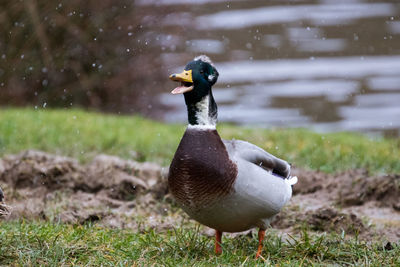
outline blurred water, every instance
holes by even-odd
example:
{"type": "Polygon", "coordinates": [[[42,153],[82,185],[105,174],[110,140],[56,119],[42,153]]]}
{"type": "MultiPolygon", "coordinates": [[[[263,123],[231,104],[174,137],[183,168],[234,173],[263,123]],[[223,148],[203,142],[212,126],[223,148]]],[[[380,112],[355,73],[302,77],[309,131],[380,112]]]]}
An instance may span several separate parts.
{"type": "MultiPolygon", "coordinates": [[[[400,2],[396,0],[390,1],[337,0],[293,1],[232,1],[142,0],[137,2],[144,13],[150,10],[163,11],[166,15],[155,20],[149,16],[146,23],[150,39],[154,38],[153,46],[158,46],[165,73],[180,70],[189,59],[204,52],[213,59],[221,75],[213,92],[219,107],[219,121],[266,127],[310,127],[320,131],[359,131],[371,133],[381,133],[400,136],[400,2]]],[[[169,95],[175,84],[166,80],[157,97],[164,108],[162,118],[167,121],[186,122],[186,108],[182,97],[169,95]]]]}

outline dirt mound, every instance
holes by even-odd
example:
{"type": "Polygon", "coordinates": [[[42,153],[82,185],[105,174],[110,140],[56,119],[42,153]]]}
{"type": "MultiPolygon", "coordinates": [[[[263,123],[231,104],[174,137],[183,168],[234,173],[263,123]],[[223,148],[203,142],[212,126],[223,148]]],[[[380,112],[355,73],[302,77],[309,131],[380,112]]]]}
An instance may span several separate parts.
{"type": "Polygon", "coordinates": [[[147,163],[143,163],[127,160],[123,160],[117,157],[102,155],[97,156],[92,162],[85,166],[80,165],[77,161],[70,158],[53,155],[38,151],[29,150],[17,155],[7,156],[2,159],[2,171],[0,175],[0,181],[4,181],[14,189],[25,189],[44,188],[50,192],[57,190],[63,190],[82,191],[92,193],[96,193],[101,192],[114,199],[127,200],[132,200],[138,194],[150,191],[159,197],[164,196],[167,192],[166,182],[158,182],[163,179],[162,168],[155,164],[147,163]]]}
{"type": "Polygon", "coordinates": [[[52,155],[43,152],[30,150],[16,155],[7,156],[2,159],[2,168],[3,170],[0,176],[0,180],[12,185],[13,188],[32,188],[44,186],[52,190],[58,189],[66,186],[71,187],[74,181],[66,174],[76,172],[79,167],[77,162],[74,160],[69,158],[52,155]]]}
{"type": "Polygon", "coordinates": [[[298,169],[294,169],[293,174],[299,177],[299,182],[293,187],[293,196],[289,204],[276,218],[272,225],[281,229],[292,229],[304,225],[316,231],[333,231],[338,232],[343,230],[347,233],[362,233],[364,239],[369,239],[374,236],[396,241],[400,236],[398,229],[400,222],[400,186],[399,175],[371,175],[365,170],[359,169],[347,171],[335,174],[328,174],[320,172],[298,169]]]}
{"type": "Polygon", "coordinates": [[[304,226],[315,231],[335,232],[340,233],[344,231],[348,234],[362,233],[367,229],[360,218],[356,215],[352,213],[339,212],[338,210],[332,207],[328,207],[324,206],[324,207],[303,212],[297,207],[289,208],[278,214],[271,224],[274,227],[280,229],[299,229],[304,226]]]}
{"type": "Polygon", "coordinates": [[[341,187],[338,197],[338,202],[345,206],[361,205],[369,201],[377,201],[383,206],[387,206],[400,211],[400,175],[388,175],[384,176],[377,176],[373,177],[363,176],[356,176],[349,180],[342,180],[341,187]]]}
{"type": "Polygon", "coordinates": [[[360,233],[366,229],[360,218],[356,215],[352,213],[349,214],[340,212],[333,208],[325,207],[326,208],[321,208],[315,211],[311,211],[306,213],[307,222],[311,229],[319,231],[334,231],[340,233],[344,231],[351,234],[360,233]]]}
{"type": "Polygon", "coordinates": [[[292,174],[293,176],[297,176],[299,178],[297,183],[293,188],[293,193],[294,195],[299,194],[308,194],[313,193],[320,190],[324,188],[325,184],[329,181],[331,177],[327,174],[321,172],[304,170],[296,168],[292,170],[292,174]]]}
{"type": "MultiPolygon", "coordinates": [[[[12,213],[4,219],[10,220],[18,218],[37,219],[76,224],[92,222],[109,227],[129,228],[141,231],[151,228],[160,231],[173,228],[177,221],[181,222],[189,218],[174,203],[168,192],[166,175],[169,171],[153,163],[141,163],[130,160],[124,160],[115,156],[99,155],[86,165],[79,164],[76,160],[38,151],[26,151],[19,154],[6,156],[0,159],[0,184],[5,194],[7,203],[12,207],[12,213]]],[[[293,168],[293,174],[299,177],[299,181],[294,187],[293,196],[290,202],[272,223],[273,227],[296,234],[304,227],[314,231],[341,232],[352,234],[360,233],[362,238],[369,239],[373,236],[385,236],[394,241],[399,239],[398,226],[400,222],[399,201],[399,175],[379,176],[371,176],[364,170],[353,170],[333,175],[324,173],[293,168]]],[[[9,213],[9,206],[2,205],[0,209],[0,218],[9,213]]]]}
{"type": "Polygon", "coordinates": [[[370,176],[368,172],[364,170],[351,170],[333,175],[320,172],[309,171],[298,169],[294,169],[293,174],[299,177],[299,182],[293,187],[293,195],[300,194],[306,195],[315,193],[323,198],[327,198],[343,206],[347,206],[362,205],[370,201],[375,201],[384,207],[391,207],[396,210],[400,211],[400,175],[393,174],[393,175],[370,176]]]}
{"type": "MultiPolygon", "coordinates": [[[[161,199],[167,194],[166,171],[158,165],[153,163],[141,163],[129,160],[124,160],[114,156],[100,155],[96,157],[88,165],[80,165],[76,160],[42,152],[29,150],[16,155],[9,155],[0,160],[0,179],[3,183],[5,194],[13,208],[13,212],[9,219],[21,218],[40,218],[72,223],[82,223],[90,221],[104,220],[108,217],[112,217],[115,213],[122,216],[140,203],[146,203],[145,199],[151,198],[156,200],[161,199]]],[[[3,213],[7,212],[4,205],[3,213]]]]}

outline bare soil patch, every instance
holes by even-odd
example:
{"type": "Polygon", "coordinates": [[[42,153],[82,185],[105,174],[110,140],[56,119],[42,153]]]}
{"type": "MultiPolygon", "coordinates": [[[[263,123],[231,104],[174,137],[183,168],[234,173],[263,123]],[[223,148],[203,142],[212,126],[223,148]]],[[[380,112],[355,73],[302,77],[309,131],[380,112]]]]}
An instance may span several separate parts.
{"type": "MultiPolygon", "coordinates": [[[[172,228],[178,223],[187,220],[187,216],[177,208],[168,192],[166,176],[169,170],[153,163],[141,163],[130,160],[124,160],[115,156],[99,155],[86,165],[79,164],[76,160],[39,151],[28,150],[16,155],[8,155],[0,159],[0,183],[9,206],[0,203],[0,218],[10,220],[21,218],[49,220],[59,222],[79,224],[92,222],[108,227],[131,228],[141,231],[151,228],[160,231],[172,228]]],[[[378,238],[396,242],[400,237],[400,175],[371,176],[365,170],[353,170],[333,175],[294,168],[294,175],[299,176],[299,182],[294,187],[294,195],[289,205],[272,222],[272,227],[293,233],[299,232],[304,227],[319,232],[324,231],[345,232],[352,235],[356,234],[365,239],[378,238]]],[[[203,228],[203,232],[209,236],[210,229],[203,228]]]]}

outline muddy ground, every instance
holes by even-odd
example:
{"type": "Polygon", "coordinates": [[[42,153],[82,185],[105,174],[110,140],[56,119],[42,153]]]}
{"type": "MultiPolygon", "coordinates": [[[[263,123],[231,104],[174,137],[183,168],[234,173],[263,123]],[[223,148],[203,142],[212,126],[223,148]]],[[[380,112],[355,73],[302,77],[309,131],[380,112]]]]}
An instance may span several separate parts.
{"type": "MultiPolygon", "coordinates": [[[[141,163],[106,155],[99,155],[86,165],[82,165],[73,159],[36,151],[25,151],[19,154],[4,156],[0,161],[0,185],[3,189],[8,207],[4,205],[0,206],[0,218],[4,220],[12,220],[21,218],[46,220],[77,224],[92,222],[108,227],[128,228],[143,231],[153,228],[157,231],[163,231],[189,221],[188,217],[178,209],[168,191],[166,179],[167,169],[153,163],[141,163]]],[[[356,235],[365,240],[380,239],[395,242],[400,239],[400,175],[373,176],[362,170],[353,170],[333,175],[294,168],[293,174],[298,176],[299,182],[294,187],[294,195],[291,201],[272,223],[273,227],[284,233],[296,234],[306,227],[317,232],[327,231],[344,232],[350,235],[356,235]]],[[[212,230],[205,227],[201,231],[209,236],[213,234],[212,230]]]]}

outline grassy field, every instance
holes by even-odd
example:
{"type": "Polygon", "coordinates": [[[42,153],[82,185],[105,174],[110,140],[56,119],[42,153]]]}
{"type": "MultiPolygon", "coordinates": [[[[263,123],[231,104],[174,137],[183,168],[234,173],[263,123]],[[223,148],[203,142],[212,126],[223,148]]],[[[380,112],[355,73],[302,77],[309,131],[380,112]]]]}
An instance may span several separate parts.
{"type": "MultiPolygon", "coordinates": [[[[22,109],[5,109],[0,111],[0,155],[11,153],[16,153],[29,148],[75,157],[83,161],[89,160],[95,155],[101,153],[116,155],[126,158],[130,158],[137,153],[139,161],[154,161],[164,165],[168,165],[175,151],[181,137],[185,129],[185,125],[177,125],[165,124],[149,120],[136,116],[124,116],[106,115],[78,110],[44,110],[22,109]]],[[[226,139],[236,138],[249,141],[265,149],[269,152],[285,159],[299,167],[329,172],[333,172],[356,168],[365,168],[373,172],[388,173],[400,173],[400,139],[372,139],[360,134],[348,133],[320,134],[303,129],[253,129],[221,124],[218,128],[221,136],[226,139]]]]}
{"type": "MultiPolygon", "coordinates": [[[[213,239],[200,234],[197,224],[192,221],[167,232],[157,234],[150,229],[144,232],[129,230],[102,228],[95,225],[70,225],[36,221],[21,221],[0,222],[0,265],[33,266],[49,265],[54,266],[64,265],[113,266],[147,266],[151,265],[172,266],[253,266],[257,264],[261,266],[330,266],[400,266],[400,243],[385,247],[386,243],[378,240],[371,242],[361,241],[356,237],[343,234],[311,232],[305,224],[303,231],[298,235],[283,239],[276,230],[268,230],[262,259],[254,260],[257,243],[256,237],[240,236],[236,238],[223,238],[224,253],[217,258],[213,252],[213,239]]],[[[78,110],[36,110],[28,109],[8,109],[0,110],[0,156],[28,149],[36,149],[77,158],[84,162],[101,153],[116,155],[125,158],[132,158],[134,154],[141,161],[154,161],[164,165],[168,165],[185,129],[185,125],[169,125],[149,120],[136,116],[122,116],[106,115],[78,110]]],[[[246,140],[254,143],[274,154],[286,159],[299,167],[327,172],[335,172],[356,168],[365,168],[375,173],[400,173],[400,139],[372,139],[360,134],[341,133],[329,134],[319,134],[303,129],[251,129],[222,124],[218,128],[221,136],[227,139],[233,138],[246,140]]]]}
{"type": "Polygon", "coordinates": [[[285,241],[273,231],[268,231],[264,244],[263,258],[255,260],[255,254],[257,243],[256,237],[241,236],[237,238],[223,238],[223,245],[224,253],[218,257],[213,254],[213,240],[200,234],[195,226],[161,234],[157,234],[152,231],[141,233],[126,230],[106,229],[89,225],[77,226],[30,222],[20,222],[18,223],[3,223],[0,229],[0,264],[13,264],[22,266],[45,265],[57,266],[62,265],[120,266],[253,266],[257,264],[261,266],[326,266],[330,265],[341,266],[400,266],[400,245],[388,249],[379,244],[369,244],[354,238],[349,238],[336,234],[309,235],[306,230],[298,237],[290,237],[285,241]]]}

